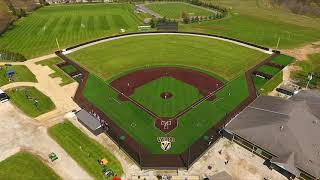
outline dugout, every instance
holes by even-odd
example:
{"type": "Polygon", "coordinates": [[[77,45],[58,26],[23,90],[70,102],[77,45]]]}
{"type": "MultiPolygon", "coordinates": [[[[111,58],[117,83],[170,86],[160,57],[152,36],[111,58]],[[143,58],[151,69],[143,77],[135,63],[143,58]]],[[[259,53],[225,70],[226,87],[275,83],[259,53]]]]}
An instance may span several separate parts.
{"type": "Polygon", "coordinates": [[[102,133],[103,131],[103,127],[101,125],[100,121],[92,115],[86,111],[82,109],[76,113],[76,116],[79,122],[84,125],[87,129],[95,135],[98,135],[102,133]]]}

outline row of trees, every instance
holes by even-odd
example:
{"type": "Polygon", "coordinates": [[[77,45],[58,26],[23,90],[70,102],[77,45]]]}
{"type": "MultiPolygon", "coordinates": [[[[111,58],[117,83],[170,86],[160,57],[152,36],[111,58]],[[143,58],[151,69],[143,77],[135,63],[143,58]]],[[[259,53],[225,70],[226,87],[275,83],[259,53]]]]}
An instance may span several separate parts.
{"type": "Polygon", "coordinates": [[[162,18],[156,19],[152,18],[149,24],[150,24],[151,28],[155,28],[156,27],[158,23],[175,23],[178,21],[174,19],[169,19],[165,17],[162,18]]]}
{"type": "Polygon", "coordinates": [[[13,15],[18,17],[19,18],[27,16],[26,10],[21,8],[18,8],[18,9],[14,7],[10,0],[7,0],[6,2],[10,11],[11,11],[13,15]]]}
{"type": "Polygon", "coordinates": [[[186,12],[182,12],[181,16],[184,23],[188,24],[189,23],[199,22],[203,21],[208,20],[220,19],[224,17],[223,14],[219,13],[214,14],[211,16],[189,16],[186,12]]]}

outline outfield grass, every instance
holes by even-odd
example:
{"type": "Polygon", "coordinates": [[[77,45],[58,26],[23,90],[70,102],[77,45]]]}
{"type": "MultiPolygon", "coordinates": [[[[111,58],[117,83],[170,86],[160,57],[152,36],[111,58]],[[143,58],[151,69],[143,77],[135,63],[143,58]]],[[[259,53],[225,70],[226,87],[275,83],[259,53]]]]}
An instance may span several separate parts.
{"type": "Polygon", "coordinates": [[[281,55],[278,56],[272,59],[271,62],[282,65],[286,66],[294,62],[294,58],[293,57],[281,54],[281,55]]]}
{"type": "Polygon", "coordinates": [[[0,162],[0,175],[1,179],[10,180],[19,180],[17,179],[30,180],[40,179],[43,180],[56,180],[61,179],[54,171],[40,160],[40,158],[30,153],[26,152],[20,152],[0,162]]]}
{"type": "Polygon", "coordinates": [[[178,154],[182,152],[197,139],[201,137],[205,131],[213,125],[221,120],[225,113],[230,111],[247,97],[248,93],[245,76],[243,74],[230,82],[222,89],[217,94],[217,101],[206,101],[196,108],[184,115],[179,121],[179,127],[171,132],[166,134],[154,127],[154,119],[146,113],[128,101],[121,101],[117,100],[118,94],[106,86],[103,80],[91,74],[90,74],[84,90],[83,94],[88,100],[111,118],[115,123],[129,134],[138,142],[153,153],[156,154],[178,154]],[[176,137],[176,143],[173,144],[172,148],[167,151],[162,151],[156,137],[162,137],[165,136],[176,137]],[[229,91],[232,95],[228,95],[229,91]]]}
{"type": "Polygon", "coordinates": [[[75,81],[68,75],[64,72],[58,67],[55,65],[62,62],[63,61],[59,58],[53,58],[51,59],[45,60],[35,63],[38,64],[39,64],[43,66],[47,66],[53,70],[54,71],[56,71],[48,76],[54,78],[58,77],[62,79],[61,80],[60,86],[63,86],[71,83],[75,81]]]}
{"type": "Polygon", "coordinates": [[[50,135],[77,163],[93,177],[96,179],[111,179],[104,176],[101,165],[96,161],[99,159],[104,158],[108,160],[107,168],[113,170],[118,177],[122,175],[123,171],[120,163],[112,153],[111,153],[105,148],[94,140],[90,138],[82,132],[69,121],[65,121],[52,127],[48,131],[50,135]]]}
{"type": "Polygon", "coordinates": [[[6,91],[6,92],[10,98],[11,102],[14,104],[27,115],[31,117],[36,117],[48,112],[49,112],[56,108],[54,104],[51,100],[51,99],[35,88],[33,87],[17,87],[19,88],[14,88],[6,91]],[[33,99],[28,99],[26,98],[26,94],[27,94],[33,99]],[[38,108],[35,104],[35,98],[38,102],[38,108]]]}
{"type": "Polygon", "coordinates": [[[12,83],[13,81],[9,81],[9,77],[6,73],[7,71],[12,70],[15,72],[14,77],[13,75],[14,81],[14,82],[37,82],[37,80],[35,76],[26,66],[22,65],[15,65],[8,67],[2,66],[2,69],[0,69],[0,87],[7,84],[12,83]]]}
{"type": "Polygon", "coordinates": [[[260,66],[257,70],[257,71],[261,72],[274,76],[279,72],[281,71],[281,69],[266,65],[264,65],[260,66]]]}
{"type": "Polygon", "coordinates": [[[159,14],[164,17],[168,18],[177,19],[181,18],[182,13],[184,12],[189,15],[192,16],[211,16],[215,13],[211,11],[211,10],[200,7],[185,3],[179,2],[160,2],[156,3],[148,3],[144,6],[155,12],[159,14]]]}
{"type": "Polygon", "coordinates": [[[210,2],[226,7],[230,10],[229,16],[220,20],[212,21],[207,21],[199,23],[185,24],[179,24],[179,31],[185,31],[200,32],[216,34],[235,38],[273,48],[277,47],[278,40],[280,36],[279,48],[281,49],[297,47],[309,42],[319,41],[320,37],[319,31],[320,29],[320,18],[313,18],[294,14],[287,11],[279,9],[275,7],[267,7],[261,1],[263,0],[248,0],[244,1],[234,0],[223,0],[215,1],[211,0],[210,2]]]}
{"type": "Polygon", "coordinates": [[[202,97],[198,90],[194,87],[181,81],[175,79],[171,77],[162,77],[162,78],[152,81],[146,84],[135,89],[134,93],[131,97],[159,116],[162,117],[172,117],[189,106],[194,102],[202,97]],[[164,99],[159,95],[164,92],[170,92],[173,96],[169,99],[164,99]]]}
{"type": "Polygon", "coordinates": [[[152,36],[145,36],[129,37],[98,44],[67,55],[91,72],[101,77],[106,80],[123,72],[133,69],[144,67],[147,65],[153,66],[158,65],[180,65],[198,68],[206,71],[213,72],[217,75],[227,80],[234,78],[242,72],[252,67],[270,55],[234,44],[218,40],[201,37],[197,37],[181,35],[156,35],[152,36]]]}
{"type": "Polygon", "coordinates": [[[0,38],[0,49],[6,49],[14,52],[18,52],[24,55],[28,58],[34,57],[51,53],[56,50],[58,50],[56,39],[57,39],[61,48],[63,48],[83,42],[95,39],[100,37],[119,33],[122,27],[128,31],[137,31],[140,20],[135,16],[133,16],[133,5],[129,4],[100,4],[57,5],[54,5],[40,8],[27,17],[17,21],[12,29],[3,34],[0,38]]]}

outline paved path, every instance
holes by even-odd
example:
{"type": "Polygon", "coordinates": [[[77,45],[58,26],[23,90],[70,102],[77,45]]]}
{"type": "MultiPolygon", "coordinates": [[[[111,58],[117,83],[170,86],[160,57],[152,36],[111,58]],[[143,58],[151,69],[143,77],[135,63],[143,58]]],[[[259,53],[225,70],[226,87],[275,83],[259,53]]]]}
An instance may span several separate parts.
{"type": "Polygon", "coordinates": [[[147,36],[166,35],[178,35],[187,36],[202,37],[219,40],[223,41],[228,42],[252,49],[268,54],[273,54],[273,52],[265,50],[249,45],[239,42],[232,40],[219,37],[210,36],[206,35],[196,34],[186,33],[180,32],[182,33],[176,32],[165,32],[151,33],[145,32],[147,33],[133,34],[124,35],[122,36],[105,39],[87,44],[72,49],[67,51],[64,51],[63,54],[66,55],[73,52],[98,44],[106,42],[115,40],[130,37],[143,36],[147,36]]]}
{"type": "Polygon", "coordinates": [[[21,150],[25,150],[40,156],[42,159],[42,161],[52,168],[56,173],[64,179],[69,180],[88,180],[92,179],[61,147],[52,139],[48,136],[46,127],[41,123],[30,118],[24,115],[9,102],[4,103],[0,103],[0,161],[1,161],[18,152],[21,150]],[[59,159],[53,162],[48,160],[48,153],[55,152],[59,159]]]}
{"type": "MultiPolygon", "coordinates": [[[[55,72],[47,66],[38,65],[35,63],[43,60],[52,58],[57,56],[55,54],[51,54],[37,58],[31,59],[24,62],[14,62],[8,64],[17,65],[23,65],[27,66],[30,71],[35,75],[38,81],[37,83],[25,82],[17,82],[8,84],[0,87],[3,91],[4,90],[21,86],[33,86],[46,95],[51,98],[54,103],[56,107],[56,110],[40,116],[35,119],[42,120],[47,120],[51,118],[54,118],[58,116],[63,117],[63,114],[73,110],[77,108],[78,106],[72,99],[76,90],[79,84],[75,82],[64,86],[60,86],[61,78],[51,78],[50,75],[55,72]],[[55,115],[51,114],[55,111],[55,115]]],[[[5,64],[9,62],[2,62],[0,65],[5,64]]]]}
{"type": "Polygon", "coordinates": [[[148,8],[146,8],[144,4],[140,4],[136,5],[139,9],[140,10],[143,12],[148,14],[156,18],[161,18],[163,17],[159,14],[153,11],[148,8]]]}

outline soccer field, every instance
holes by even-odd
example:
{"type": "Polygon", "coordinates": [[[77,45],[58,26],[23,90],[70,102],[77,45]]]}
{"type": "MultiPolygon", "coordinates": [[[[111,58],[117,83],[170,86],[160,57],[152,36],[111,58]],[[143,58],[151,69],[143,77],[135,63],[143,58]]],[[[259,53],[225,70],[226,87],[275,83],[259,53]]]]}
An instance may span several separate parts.
{"type": "Polygon", "coordinates": [[[185,3],[179,2],[162,2],[158,3],[149,3],[144,6],[155,12],[159,14],[164,17],[169,18],[177,19],[181,18],[182,13],[184,12],[188,15],[193,16],[211,16],[216,12],[212,12],[212,10],[207,9],[193,5],[185,3]]]}
{"type": "Polygon", "coordinates": [[[57,39],[61,49],[75,44],[95,39],[100,37],[119,33],[121,28],[125,29],[127,32],[136,31],[140,21],[133,13],[133,5],[127,4],[80,4],[78,5],[55,5],[41,8],[30,15],[17,21],[12,29],[0,36],[0,49],[6,49],[14,52],[18,52],[24,55],[28,58],[44,55],[51,53],[58,49],[56,39],[57,39]]]}
{"type": "Polygon", "coordinates": [[[148,66],[171,65],[178,65],[196,68],[211,72],[227,80],[232,79],[264,59],[269,56],[267,54],[234,44],[214,39],[181,35],[150,35],[148,36],[140,36],[123,38],[99,44],[68,54],[68,56],[91,72],[106,80],[130,70],[136,69],[148,66]]]}

